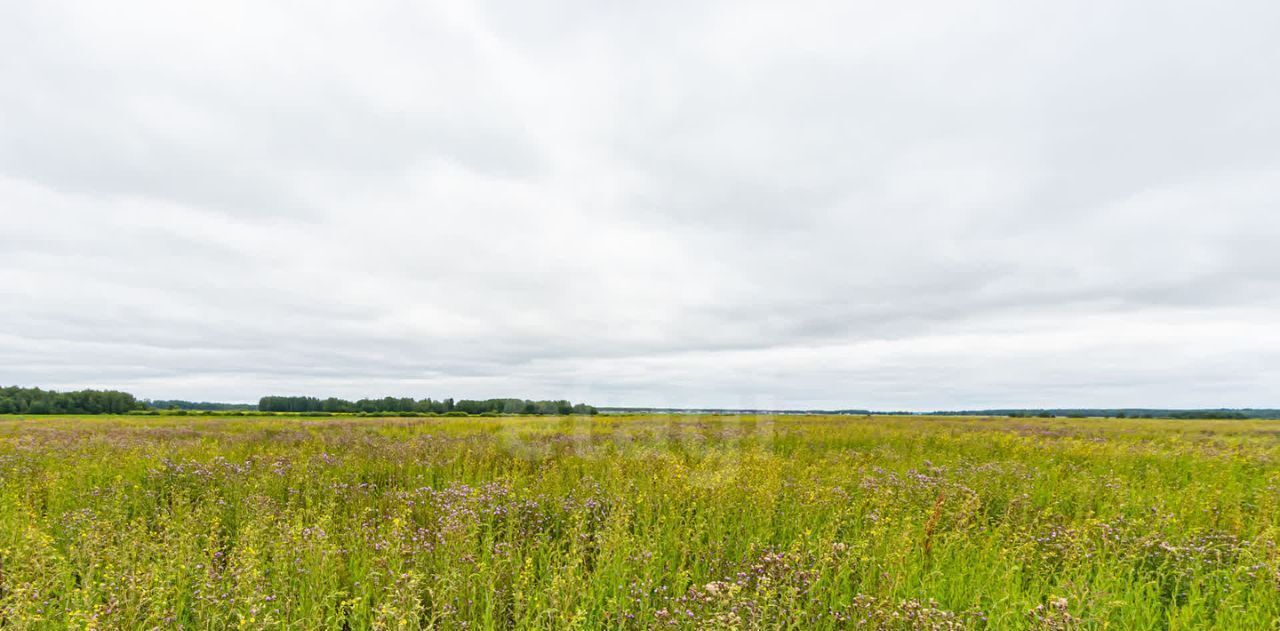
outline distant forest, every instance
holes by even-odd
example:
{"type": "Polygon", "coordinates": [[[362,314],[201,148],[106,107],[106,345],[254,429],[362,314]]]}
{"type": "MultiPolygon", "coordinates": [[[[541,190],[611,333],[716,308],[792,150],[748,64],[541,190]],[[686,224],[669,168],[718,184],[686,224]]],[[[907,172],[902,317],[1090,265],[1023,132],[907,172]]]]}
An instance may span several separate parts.
{"type": "MultiPolygon", "coordinates": [[[[179,400],[140,400],[127,392],[90,389],[66,392],[11,386],[0,388],[0,414],[159,414],[166,410],[214,414],[227,414],[259,412],[380,414],[445,414],[464,415],[487,414],[594,415],[600,411],[593,406],[562,400],[531,400],[504,398],[482,400],[422,399],[388,397],[353,401],[332,397],[323,399],[309,396],[266,396],[258,404],[202,402],[179,400]]],[[[1267,408],[1163,409],[1157,408],[1061,408],[1039,409],[1015,408],[911,413],[845,409],[837,410],[739,410],[715,409],[624,408],[604,408],[605,412],[621,413],[856,414],[915,414],[961,416],[1151,418],[1156,419],[1280,419],[1280,409],[1267,408]]]]}
{"type": "Polygon", "coordinates": [[[452,413],[475,414],[493,413],[555,415],[593,415],[598,413],[597,408],[584,404],[573,404],[567,400],[548,401],[537,401],[518,399],[456,400],[449,398],[440,400],[387,397],[378,399],[363,399],[352,401],[332,397],[324,399],[306,396],[266,396],[259,401],[258,410],[265,412],[275,412],[398,413],[432,413],[443,414],[452,413]]]}
{"type": "Polygon", "coordinates": [[[254,404],[248,403],[224,403],[201,401],[173,400],[143,400],[143,404],[150,409],[163,410],[214,411],[255,411],[259,408],[254,404]]]}
{"type": "Polygon", "coordinates": [[[123,392],[107,390],[86,390],[66,392],[12,386],[0,388],[0,414],[122,414],[145,407],[133,395],[123,392]]]}
{"type": "Polygon", "coordinates": [[[536,401],[510,398],[481,400],[421,399],[387,397],[354,401],[332,398],[323,399],[305,396],[263,396],[258,405],[177,400],[139,400],[132,394],[110,390],[84,390],[67,392],[11,386],[0,388],[0,414],[97,414],[154,413],[166,410],[201,411],[208,413],[263,412],[403,414],[487,414],[593,415],[598,413],[597,408],[584,404],[574,404],[568,401],[536,401]]]}

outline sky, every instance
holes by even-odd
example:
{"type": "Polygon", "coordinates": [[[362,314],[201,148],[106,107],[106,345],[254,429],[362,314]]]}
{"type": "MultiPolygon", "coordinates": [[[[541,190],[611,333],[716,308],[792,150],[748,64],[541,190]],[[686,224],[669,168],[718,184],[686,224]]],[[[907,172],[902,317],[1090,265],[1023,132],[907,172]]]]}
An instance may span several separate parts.
{"type": "Polygon", "coordinates": [[[921,410],[996,407],[1280,407],[1280,4],[1270,0],[1003,0],[607,2],[601,0],[284,2],[0,0],[0,385],[120,388],[144,397],[251,402],[264,395],[568,398],[600,405],[921,410]]]}

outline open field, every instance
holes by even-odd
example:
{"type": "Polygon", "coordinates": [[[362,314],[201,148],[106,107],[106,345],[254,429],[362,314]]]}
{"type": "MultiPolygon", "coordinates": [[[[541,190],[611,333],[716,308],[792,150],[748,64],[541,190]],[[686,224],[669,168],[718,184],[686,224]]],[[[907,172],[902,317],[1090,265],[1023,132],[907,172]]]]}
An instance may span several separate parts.
{"type": "Polygon", "coordinates": [[[343,418],[57,417],[0,419],[0,628],[143,628],[703,628],[1276,629],[1280,615],[1280,422],[993,419],[920,417],[343,418]]]}

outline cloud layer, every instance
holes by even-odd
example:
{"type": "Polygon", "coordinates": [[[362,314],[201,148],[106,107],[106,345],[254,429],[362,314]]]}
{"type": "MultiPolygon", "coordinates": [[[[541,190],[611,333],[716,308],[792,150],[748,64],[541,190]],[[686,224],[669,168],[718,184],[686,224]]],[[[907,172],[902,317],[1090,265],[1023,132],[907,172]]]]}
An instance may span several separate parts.
{"type": "Polygon", "coordinates": [[[1280,403],[1280,82],[1280,4],[1260,1],[777,3],[772,2],[646,3],[632,7],[574,0],[541,2],[189,3],[55,1],[4,6],[0,40],[0,384],[121,387],[147,397],[251,400],[263,394],[570,397],[607,405],[928,408],[1010,405],[1262,406],[1280,403]]]}

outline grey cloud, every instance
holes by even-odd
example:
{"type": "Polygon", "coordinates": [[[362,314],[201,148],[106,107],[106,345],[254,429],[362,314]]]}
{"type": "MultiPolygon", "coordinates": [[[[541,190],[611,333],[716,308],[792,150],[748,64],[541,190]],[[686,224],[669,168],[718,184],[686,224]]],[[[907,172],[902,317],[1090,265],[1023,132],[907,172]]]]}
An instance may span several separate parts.
{"type": "Polygon", "coordinates": [[[965,407],[984,405],[1274,405],[1280,342],[1266,327],[1280,318],[1280,187],[1280,86],[1266,74],[1280,63],[1280,9],[1266,2],[904,3],[647,3],[643,8],[584,2],[427,4],[394,1],[281,9],[248,1],[178,6],[142,0],[111,6],[61,0],[7,9],[0,36],[0,136],[0,382],[128,387],[145,396],[243,400],[285,390],[340,395],[573,396],[603,403],[742,406],[965,407]]]}
{"type": "MultiPolygon", "coordinates": [[[[447,160],[484,172],[512,176],[536,174],[542,160],[514,112],[507,111],[501,94],[485,94],[484,79],[438,69],[465,62],[466,52],[450,48],[447,42],[397,58],[393,47],[371,47],[359,60],[424,100],[406,104],[392,94],[370,93],[343,66],[342,50],[326,50],[324,39],[344,29],[329,19],[305,20],[315,31],[282,24],[245,26],[235,39],[217,42],[229,33],[183,25],[196,39],[188,49],[155,31],[137,28],[137,41],[112,36],[111,30],[133,31],[127,12],[102,17],[101,31],[72,17],[89,7],[56,5],[20,11],[4,34],[12,36],[6,75],[22,89],[8,90],[0,101],[7,123],[0,131],[0,170],[56,190],[94,195],[161,199],[250,218],[279,215],[301,217],[312,215],[329,179],[348,180],[347,186],[374,186],[424,161],[447,160]],[[216,65],[224,53],[211,53],[206,47],[234,47],[239,39],[266,47],[272,59],[255,60],[251,48],[234,61],[239,71],[216,65]],[[456,100],[458,90],[470,90],[465,102],[456,100]]],[[[418,20],[422,26],[438,31],[429,20],[418,20]]]]}

